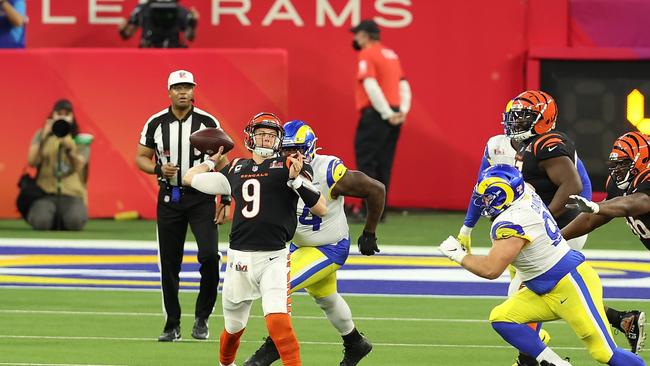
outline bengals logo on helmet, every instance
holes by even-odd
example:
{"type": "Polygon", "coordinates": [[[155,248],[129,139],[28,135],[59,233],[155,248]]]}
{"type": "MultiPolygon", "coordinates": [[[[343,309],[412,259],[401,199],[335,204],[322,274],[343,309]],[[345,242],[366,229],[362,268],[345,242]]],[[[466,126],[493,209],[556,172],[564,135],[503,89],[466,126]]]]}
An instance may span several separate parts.
{"type": "Polygon", "coordinates": [[[541,134],[553,130],[556,124],[558,113],[558,109],[555,101],[549,94],[542,91],[534,90],[529,90],[520,94],[508,102],[506,109],[503,115],[503,122],[506,135],[518,141],[523,141],[535,135],[541,134]]]}
{"type": "Polygon", "coordinates": [[[648,136],[636,131],[632,132],[627,132],[615,140],[607,162],[611,177],[620,189],[627,189],[631,181],[641,172],[650,167],[650,145],[648,136]]]}

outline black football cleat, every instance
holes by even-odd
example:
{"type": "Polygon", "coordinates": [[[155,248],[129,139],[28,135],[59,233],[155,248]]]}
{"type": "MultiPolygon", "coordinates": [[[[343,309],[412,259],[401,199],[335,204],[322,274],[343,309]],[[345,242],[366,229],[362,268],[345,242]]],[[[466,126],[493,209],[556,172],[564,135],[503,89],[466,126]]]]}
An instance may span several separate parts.
{"type": "Polygon", "coordinates": [[[535,358],[526,354],[522,353],[519,353],[518,357],[515,364],[512,365],[515,366],[539,366],[539,364],[535,358]]]}
{"type": "Polygon", "coordinates": [[[161,342],[172,342],[177,341],[181,339],[180,327],[176,327],[176,328],[169,329],[165,329],[162,334],[158,337],[158,341],[161,342]]]}
{"type": "Polygon", "coordinates": [[[192,331],[192,337],[199,340],[207,340],[209,336],[209,332],[208,323],[207,319],[200,318],[196,318],[192,331]]]}
{"type": "Polygon", "coordinates": [[[352,344],[344,345],[344,355],[343,359],[340,364],[340,366],[354,366],[358,364],[360,360],[370,353],[373,347],[367,338],[363,337],[357,342],[352,344]]]}
{"type": "Polygon", "coordinates": [[[268,366],[281,358],[278,351],[270,336],[269,336],[256,352],[248,359],[244,362],[243,366],[268,366]]]}
{"type": "Polygon", "coordinates": [[[624,312],[621,318],[620,328],[619,329],[623,331],[628,341],[632,352],[636,354],[643,350],[646,336],[645,331],[645,323],[646,317],[645,312],[634,310],[630,311],[624,312]]]}

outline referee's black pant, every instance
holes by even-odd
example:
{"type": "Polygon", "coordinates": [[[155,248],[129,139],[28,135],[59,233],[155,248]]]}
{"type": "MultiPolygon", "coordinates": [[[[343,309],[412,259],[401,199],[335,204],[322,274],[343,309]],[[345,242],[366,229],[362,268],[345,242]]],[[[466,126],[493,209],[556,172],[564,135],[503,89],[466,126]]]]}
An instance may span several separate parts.
{"type": "MultiPolygon", "coordinates": [[[[369,107],[362,110],[355,137],[355,154],[357,169],[369,176],[383,183],[388,194],[392,168],[397,144],[401,129],[401,125],[395,126],[391,125],[387,120],[383,120],[380,114],[374,109],[369,107]]],[[[392,108],[396,111],[400,110],[397,108],[392,108]]]]}
{"type": "Polygon", "coordinates": [[[172,329],[180,325],[181,310],[178,296],[179,288],[179,275],[184,252],[184,246],[188,223],[196,239],[198,246],[198,259],[201,277],[200,288],[195,307],[195,317],[207,319],[212,312],[216,301],[219,281],[219,255],[217,243],[217,230],[214,222],[215,210],[215,196],[207,195],[190,188],[184,189],[179,202],[171,202],[171,187],[161,186],[158,197],[157,214],[157,226],[159,250],[159,258],[164,307],[167,317],[165,330],[172,329]]]}

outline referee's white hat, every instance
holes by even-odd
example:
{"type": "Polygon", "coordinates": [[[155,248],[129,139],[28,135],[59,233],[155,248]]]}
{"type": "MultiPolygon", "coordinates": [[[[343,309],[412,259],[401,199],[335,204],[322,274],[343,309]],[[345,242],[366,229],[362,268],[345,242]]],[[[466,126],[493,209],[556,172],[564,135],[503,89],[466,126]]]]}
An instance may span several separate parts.
{"type": "Polygon", "coordinates": [[[187,83],[189,84],[196,85],[193,75],[191,72],[184,70],[177,70],[170,73],[168,79],[168,91],[172,85],[183,83],[187,83]]]}

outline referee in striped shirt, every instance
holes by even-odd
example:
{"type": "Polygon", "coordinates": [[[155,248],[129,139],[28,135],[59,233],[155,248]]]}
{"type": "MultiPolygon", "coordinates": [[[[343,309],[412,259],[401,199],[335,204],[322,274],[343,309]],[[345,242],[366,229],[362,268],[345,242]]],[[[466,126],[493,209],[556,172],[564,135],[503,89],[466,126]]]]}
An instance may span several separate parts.
{"type": "MultiPolygon", "coordinates": [[[[219,279],[219,256],[217,244],[217,230],[213,219],[215,215],[215,196],[204,194],[191,188],[181,186],[182,178],[189,168],[202,163],[207,157],[190,146],[189,135],[198,130],[209,127],[220,127],[218,121],[213,116],[193,106],[193,93],[196,85],[192,74],[184,69],[170,73],[168,80],[168,90],[171,106],[151,116],[142,130],[135,163],[143,172],[158,175],[159,190],[157,208],[157,234],[159,249],[159,263],[166,321],[163,332],[159,337],[158,341],[173,341],[181,339],[180,330],[181,309],[178,296],[179,288],[179,275],[184,252],[184,245],[188,222],[197,241],[201,276],[200,287],[195,309],[195,320],[191,336],[197,339],[208,339],[208,319],[216,302],[219,279]]],[[[225,166],[228,160],[224,158],[219,166],[225,166]]]]}

